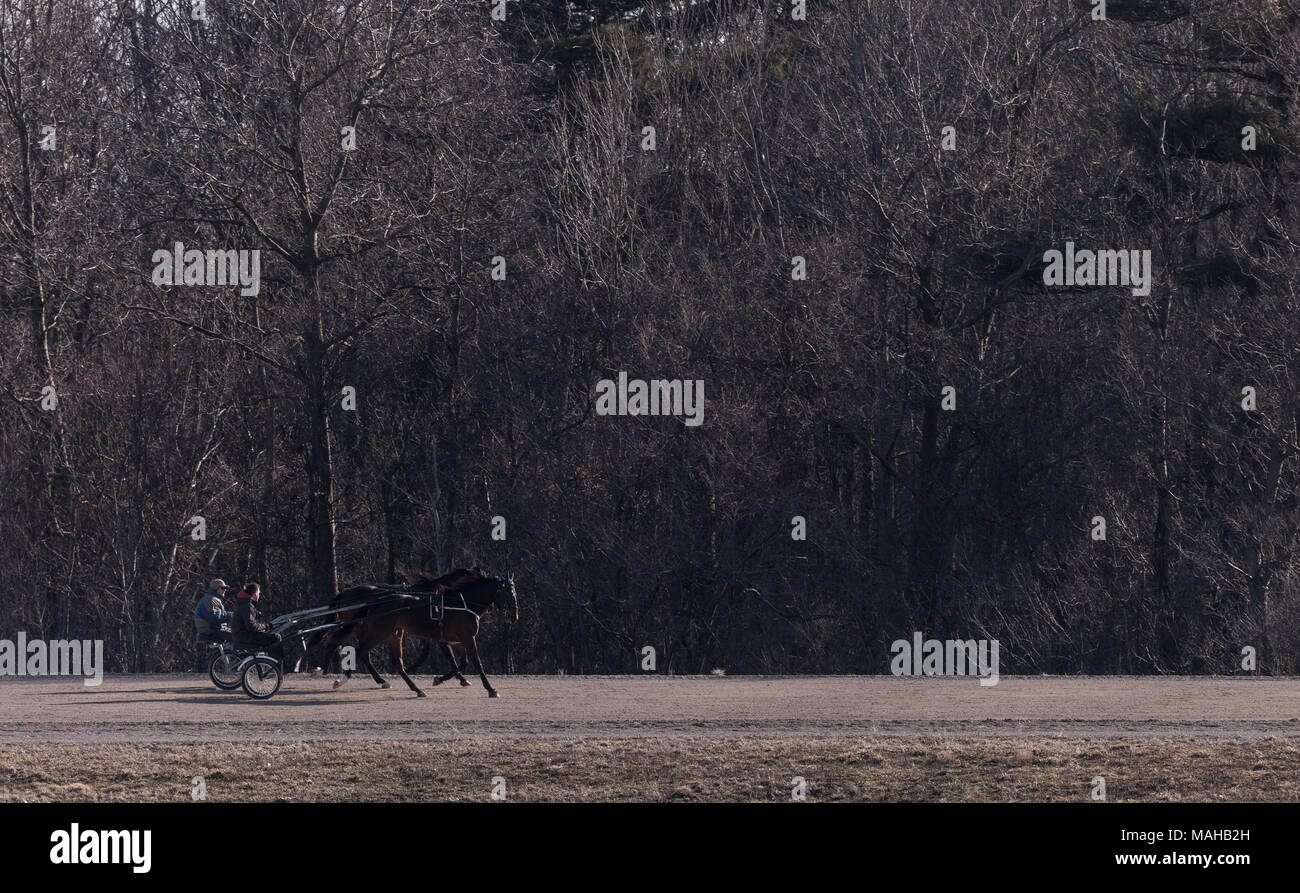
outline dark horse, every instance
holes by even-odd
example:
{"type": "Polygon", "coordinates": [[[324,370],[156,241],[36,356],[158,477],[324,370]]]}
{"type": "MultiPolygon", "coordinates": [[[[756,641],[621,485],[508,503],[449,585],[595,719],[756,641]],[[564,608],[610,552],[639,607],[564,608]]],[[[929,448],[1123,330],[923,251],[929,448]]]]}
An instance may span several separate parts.
{"type": "MultiPolygon", "coordinates": [[[[362,618],[379,610],[367,611],[370,602],[397,593],[447,593],[458,582],[481,576],[481,570],[477,567],[472,570],[461,568],[435,579],[421,573],[405,574],[409,585],[359,585],[344,590],[327,606],[333,608],[356,606],[358,611],[339,612],[337,619],[341,622],[362,618]]],[[[319,632],[309,636],[303,644],[303,654],[298,661],[299,666],[305,659],[310,662],[309,651],[326,641],[329,646],[321,667],[312,671],[316,675],[327,669],[331,656],[336,653],[346,636],[354,630],[340,627],[337,635],[331,636],[329,632],[319,632]]],[[[378,684],[386,688],[391,687],[374,669],[367,650],[363,656],[363,662],[378,684]]],[[[422,666],[428,658],[433,643],[431,639],[415,662],[414,667],[422,666]]],[[[442,645],[452,665],[456,667],[456,660],[449,645],[442,645]]],[[[458,672],[457,677],[463,687],[471,684],[458,672]]]]}
{"type": "MultiPolygon", "coordinates": [[[[371,650],[385,641],[396,659],[402,679],[420,698],[426,695],[409,677],[402,656],[402,645],[406,634],[443,644],[458,659],[454,670],[435,679],[435,686],[455,677],[460,678],[467,659],[473,663],[490,697],[498,697],[483,669],[476,642],[481,615],[492,607],[500,608],[510,623],[518,620],[518,602],[513,578],[489,577],[476,568],[457,570],[437,579],[426,578],[408,587],[356,587],[341,594],[332,607],[356,605],[356,611],[343,616],[344,625],[322,635],[330,654],[351,637],[355,637],[366,668],[379,685],[388,686],[375,669],[369,655],[371,650]],[[432,617],[430,603],[423,593],[440,593],[444,610],[441,620],[432,617]],[[418,595],[396,595],[380,604],[368,604],[377,597],[395,593],[422,593],[418,595]]],[[[334,682],[336,689],[350,680],[353,671],[345,669],[345,679],[334,682]]]]}

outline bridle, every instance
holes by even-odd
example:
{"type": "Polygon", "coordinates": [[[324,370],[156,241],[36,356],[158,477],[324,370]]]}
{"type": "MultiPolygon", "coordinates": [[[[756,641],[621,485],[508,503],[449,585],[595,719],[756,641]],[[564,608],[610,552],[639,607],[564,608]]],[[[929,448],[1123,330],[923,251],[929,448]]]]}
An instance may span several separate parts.
{"type": "MultiPolygon", "coordinates": [[[[498,583],[498,587],[497,592],[505,592],[511,594],[515,609],[517,612],[518,602],[518,598],[514,583],[513,574],[505,578],[495,577],[491,578],[498,583]]],[[[504,609],[505,605],[498,605],[498,608],[504,609]]]]}

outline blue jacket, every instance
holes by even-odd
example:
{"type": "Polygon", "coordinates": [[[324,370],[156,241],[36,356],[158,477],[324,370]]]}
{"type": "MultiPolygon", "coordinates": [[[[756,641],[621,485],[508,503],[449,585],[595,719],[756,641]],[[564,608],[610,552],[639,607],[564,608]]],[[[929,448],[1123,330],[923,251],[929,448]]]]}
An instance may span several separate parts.
{"type": "Polygon", "coordinates": [[[197,605],[193,614],[196,628],[201,633],[218,630],[222,624],[229,623],[233,617],[233,612],[225,610],[224,605],[216,591],[209,589],[197,605]]]}

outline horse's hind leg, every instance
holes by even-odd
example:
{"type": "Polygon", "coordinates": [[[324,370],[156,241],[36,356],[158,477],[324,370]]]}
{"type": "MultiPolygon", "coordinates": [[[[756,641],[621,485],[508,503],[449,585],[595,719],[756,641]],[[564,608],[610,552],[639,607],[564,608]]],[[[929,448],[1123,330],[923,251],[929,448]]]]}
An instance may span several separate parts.
{"type": "Polygon", "coordinates": [[[314,665],[312,653],[314,649],[321,647],[320,643],[314,643],[304,640],[302,662],[305,666],[306,671],[313,677],[319,677],[327,673],[332,653],[329,649],[325,650],[319,665],[314,665]]]}
{"type": "MultiPolygon", "coordinates": [[[[345,678],[335,680],[332,687],[337,690],[352,678],[353,670],[345,665],[342,655],[343,644],[352,633],[352,627],[348,625],[327,633],[322,641],[321,646],[324,650],[324,656],[320,672],[328,671],[331,658],[337,655],[339,660],[340,670],[345,678]]],[[[312,675],[318,675],[314,670],[312,675]]]]}
{"type": "Polygon", "coordinates": [[[407,673],[404,663],[402,651],[404,636],[404,631],[398,630],[389,638],[388,642],[391,653],[395,656],[401,676],[408,686],[421,698],[426,697],[425,693],[416,686],[407,673]]]}
{"type": "Polygon", "coordinates": [[[364,665],[378,685],[386,689],[391,688],[391,685],[379,675],[372,661],[371,651],[376,643],[371,642],[359,644],[358,649],[362,656],[364,665]]]}
{"type": "Polygon", "coordinates": [[[296,638],[297,646],[297,656],[292,668],[292,672],[296,673],[306,671],[311,671],[310,660],[310,650],[305,637],[300,636],[296,638]]]}
{"type": "Polygon", "coordinates": [[[476,642],[476,638],[470,637],[467,642],[462,643],[479,674],[484,686],[487,691],[490,698],[495,698],[499,697],[498,693],[491,685],[483,669],[477,648],[476,642]]]}
{"type": "Polygon", "coordinates": [[[342,642],[346,638],[337,631],[327,635],[323,644],[324,650],[324,656],[321,669],[323,673],[328,670],[331,658],[337,654],[339,657],[340,671],[344,674],[344,678],[335,680],[332,687],[335,691],[351,680],[352,670],[344,665],[341,654],[342,642]]]}

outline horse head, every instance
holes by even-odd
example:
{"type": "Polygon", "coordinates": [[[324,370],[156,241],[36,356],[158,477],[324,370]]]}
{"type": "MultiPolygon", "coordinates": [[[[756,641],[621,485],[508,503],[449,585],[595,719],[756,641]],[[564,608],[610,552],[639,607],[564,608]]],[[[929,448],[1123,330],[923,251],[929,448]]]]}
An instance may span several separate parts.
{"type": "Polygon", "coordinates": [[[499,609],[506,615],[506,619],[511,623],[518,622],[519,618],[518,600],[514,574],[508,574],[506,578],[491,578],[499,584],[497,590],[494,594],[494,601],[499,609]]]}
{"type": "Polygon", "coordinates": [[[462,580],[453,591],[473,597],[476,603],[488,607],[495,607],[503,613],[508,622],[517,622],[519,618],[518,601],[513,575],[504,578],[479,574],[473,578],[462,580]]]}
{"type": "Polygon", "coordinates": [[[458,568],[440,577],[422,575],[419,582],[410,587],[413,591],[440,591],[447,595],[458,594],[473,597],[476,603],[501,610],[508,622],[517,622],[519,618],[517,593],[513,573],[504,578],[486,575],[476,564],[473,568],[458,568]]]}

